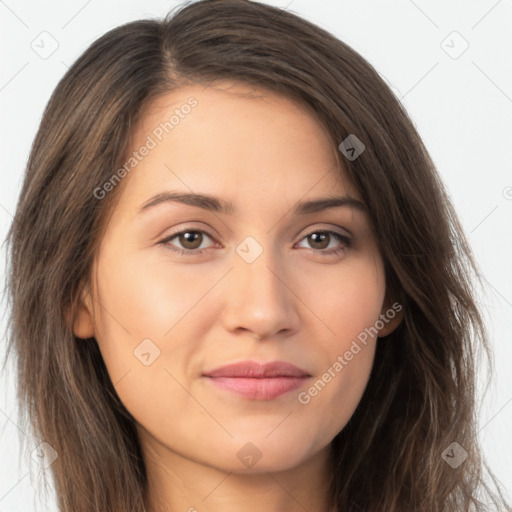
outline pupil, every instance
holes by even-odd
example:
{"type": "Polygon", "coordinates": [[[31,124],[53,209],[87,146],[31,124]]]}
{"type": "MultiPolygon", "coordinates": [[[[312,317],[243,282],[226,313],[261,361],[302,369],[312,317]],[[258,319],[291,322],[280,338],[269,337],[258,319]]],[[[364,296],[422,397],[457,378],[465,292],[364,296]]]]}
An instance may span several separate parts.
{"type": "Polygon", "coordinates": [[[201,234],[197,232],[184,232],[180,237],[180,243],[185,247],[189,249],[193,249],[197,248],[200,244],[201,240],[201,234]],[[199,237],[199,242],[198,246],[194,245],[194,238],[196,239],[195,242],[199,237]],[[192,243],[192,247],[191,247],[186,244],[189,244],[192,243]]]}
{"type": "Polygon", "coordinates": [[[315,233],[309,236],[313,239],[313,244],[319,244],[318,239],[320,238],[321,239],[320,243],[320,247],[316,247],[319,248],[323,248],[327,247],[328,243],[326,244],[321,242],[325,242],[327,240],[329,235],[326,233],[315,233]]]}

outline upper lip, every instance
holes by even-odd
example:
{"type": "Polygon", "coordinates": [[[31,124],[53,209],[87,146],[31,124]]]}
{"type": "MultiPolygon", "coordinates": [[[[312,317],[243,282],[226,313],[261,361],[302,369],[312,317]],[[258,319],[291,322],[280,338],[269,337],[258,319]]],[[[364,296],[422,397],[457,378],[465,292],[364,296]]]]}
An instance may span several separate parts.
{"type": "Polygon", "coordinates": [[[204,374],[209,377],[254,378],[290,377],[307,377],[311,376],[307,372],[292,364],[282,361],[276,361],[263,364],[252,361],[241,362],[230,364],[217,368],[204,374]]]}

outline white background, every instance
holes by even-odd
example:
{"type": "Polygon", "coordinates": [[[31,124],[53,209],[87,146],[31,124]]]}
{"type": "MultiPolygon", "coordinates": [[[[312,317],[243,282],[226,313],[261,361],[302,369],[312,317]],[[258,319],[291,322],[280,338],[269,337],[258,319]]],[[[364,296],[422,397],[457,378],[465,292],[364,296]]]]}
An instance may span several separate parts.
{"type": "MultiPolygon", "coordinates": [[[[512,57],[512,0],[453,0],[337,1],[276,0],[268,3],[287,8],[325,28],[361,53],[391,85],[408,110],[447,186],[486,281],[486,292],[478,300],[485,312],[495,358],[493,379],[479,413],[480,437],[484,452],[493,470],[507,490],[512,495],[512,335],[512,57]],[[470,46],[459,56],[465,45],[463,38],[470,46]]],[[[14,211],[30,146],[39,124],[44,107],[57,83],[68,67],[92,42],[111,28],[132,20],[165,15],[178,2],[158,0],[98,0],[46,1],[0,0],[1,68],[0,84],[1,124],[0,141],[1,149],[0,232],[3,242],[14,211]],[[30,47],[43,44],[47,50],[58,43],[56,51],[44,60],[30,47]]],[[[57,511],[52,495],[46,498],[39,487],[37,466],[20,449],[21,426],[17,418],[13,372],[11,367],[0,379],[0,511],[57,511]]],[[[5,249],[2,245],[2,264],[5,259],[5,249]]],[[[3,335],[0,356],[4,354],[3,335]]]]}

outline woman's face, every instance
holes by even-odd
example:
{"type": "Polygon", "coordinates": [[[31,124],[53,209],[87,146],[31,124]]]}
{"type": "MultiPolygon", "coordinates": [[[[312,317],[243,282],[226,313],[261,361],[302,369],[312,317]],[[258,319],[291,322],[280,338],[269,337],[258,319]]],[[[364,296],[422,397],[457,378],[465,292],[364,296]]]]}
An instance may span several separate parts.
{"type": "MultiPolygon", "coordinates": [[[[246,86],[225,83],[215,89],[194,85],[172,92],[153,103],[133,135],[131,160],[127,162],[118,200],[96,256],[91,291],[74,323],[77,337],[95,336],[118,396],[135,419],[142,442],[161,458],[180,458],[238,473],[289,469],[328,450],[329,443],[354,413],[369,377],[377,341],[373,327],[386,310],[383,264],[360,197],[340,173],[328,134],[310,114],[289,100],[263,90],[258,98],[240,95],[248,90],[246,86]],[[215,370],[245,361],[260,364],[282,362],[271,374],[258,373],[258,368],[215,370]],[[309,202],[334,197],[345,199],[327,209],[309,202]],[[166,199],[167,194],[184,194],[184,198],[166,199]],[[294,375],[287,363],[301,370],[294,375]]],[[[115,193],[107,183],[97,195],[115,193]]],[[[385,323],[387,333],[396,319],[385,323]]]]}

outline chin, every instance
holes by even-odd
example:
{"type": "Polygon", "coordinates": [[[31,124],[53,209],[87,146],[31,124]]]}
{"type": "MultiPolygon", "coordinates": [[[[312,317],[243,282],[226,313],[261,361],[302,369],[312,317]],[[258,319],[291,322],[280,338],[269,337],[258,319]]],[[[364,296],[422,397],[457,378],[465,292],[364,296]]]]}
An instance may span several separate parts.
{"type": "Polygon", "coordinates": [[[278,436],[274,439],[270,439],[274,434],[265,439],[266,434],[261,434],[257,436],[244,436],[245,442],[238,438],[234,443],[233,448],[224,449],[220,448],[219,458],[215,465],[226,471],[241,474],[253,474],[284,471],[291,469],[307,461],[314,453],[305,452],[306,447],[300,436],[296,438],[289,436],[278,436]],[[225,457],[230,451],[234,456],[225,457]]]}

